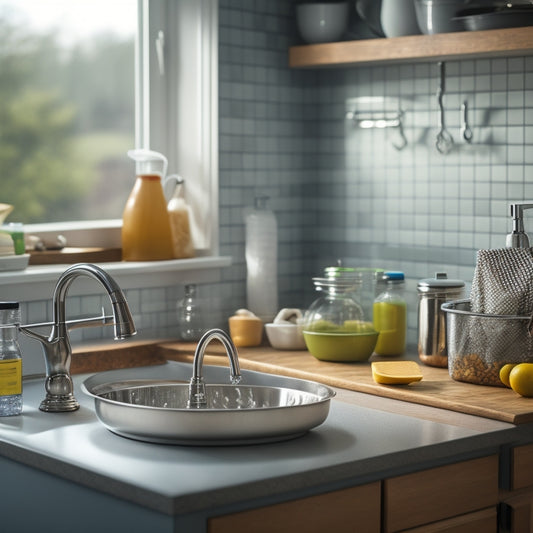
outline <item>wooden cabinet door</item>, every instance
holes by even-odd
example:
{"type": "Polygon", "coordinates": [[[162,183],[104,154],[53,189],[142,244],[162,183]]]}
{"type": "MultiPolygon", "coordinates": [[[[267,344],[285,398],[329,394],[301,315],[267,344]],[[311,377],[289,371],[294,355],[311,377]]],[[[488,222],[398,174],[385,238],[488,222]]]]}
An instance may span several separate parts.
{"type": "Polygon", "coordinates": [[[529,444],[525,445],[514,447],[511,453],[511,490],[515,490],[525,488],[530,486],[533,487],[533,444],[529,444]]]}
{"type": "Polygon", "coordinates": [[[357,531],[359,533],[379,533],[381,529],[381,482],[374,483],[336,491],[324,494],[231,514],[216,517],[208,519],[208,533],[304,533],[322,533],[326,532],[345,533],[357,531]]]}
{"type": "Polygon", "coordinates": [[[506,533],[533,533],[533,491],[516,496],[512,496],[506,499],[501,505],[501,520],[502,530],[506,533]]]}
{"type": "Polygon", "coordinates": [[[406,530],[402,533],[498,533],[498,518],[497,507],[490,508],[449,519],[436,522],[412,529],[406,530]]]}
{"type": "Polygon", "coordinates": [[[509,488],[511,492],[505,492],[502,496],[502,503],[500,507],[500,521],[502,530],[506,533],[533,533],[533,443],[512,448],[510,455],[511,460],[510,465],[509,488]]]}
{"type": "Polygon", "coordinates": [[[490,507],[495,507],[498,502],[498,455],[465,461],[384,480],[384,531],[388,533],[412,528],[490,507]]]}

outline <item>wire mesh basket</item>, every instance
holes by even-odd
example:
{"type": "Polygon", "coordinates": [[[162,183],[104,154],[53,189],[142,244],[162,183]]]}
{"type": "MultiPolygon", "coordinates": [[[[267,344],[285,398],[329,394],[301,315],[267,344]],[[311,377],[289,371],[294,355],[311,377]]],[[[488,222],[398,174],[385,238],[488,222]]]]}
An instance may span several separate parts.
{"type": "Polygon", "coordinates": [[[446,333],[448,354],[448,367],[450,375],[454,380],[486,385],[502,386],[499,376],[499,372],[502,366],[507,363],[514,363],[533,362],[533,339],[529,333],[530,316],[519,316],[476,313],[470,311],[471,300],[458,300],[445,303],[440,307],[447,315],[447,329],[446,333]]]}

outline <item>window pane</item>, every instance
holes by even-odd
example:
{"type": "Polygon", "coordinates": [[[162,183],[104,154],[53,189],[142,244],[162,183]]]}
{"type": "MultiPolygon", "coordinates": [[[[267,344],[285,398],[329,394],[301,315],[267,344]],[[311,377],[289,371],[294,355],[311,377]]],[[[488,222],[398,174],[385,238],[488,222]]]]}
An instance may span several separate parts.
{"type": "Polygon", "coordinates": [[[133,185],[133,167],[124,154],[135,145],[135,37],[137,29],[137,0],[0,0],[0,155],[1,187],[0,202],[16,206],[8,220],[27,223],[120,218],[127,197],[133,185]]]}

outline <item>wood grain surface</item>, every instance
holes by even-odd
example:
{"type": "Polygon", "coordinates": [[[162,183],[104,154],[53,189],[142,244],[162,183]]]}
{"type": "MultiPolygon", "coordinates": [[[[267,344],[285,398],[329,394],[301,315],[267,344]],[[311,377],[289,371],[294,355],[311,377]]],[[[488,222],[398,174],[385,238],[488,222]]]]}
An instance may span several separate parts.
{"type": "Polygon", "coordinates": [[[529,54],[533,46],[533,27],[520,27],[475,31],[471,31],[425,35],[405,36],[390,38],[358,40],[295,46],[289,48],[289,65],[293,68],[306,68],[384,63],[449,60],[476,57],[490,57],[524,55],[529,54]]]}
{"type": "MultiPolygon", "coordinates": [[[[374,382],[371,373],[370,361],[363,363],[336,363],[319,361],[306,351],[278,351],[266,346],[254,348],[239,348],[239,359],[242,368],[275,374],[312,380],[332,386],[350,390],[464,413],[516,424],[533,422],[533,398],[523,398],[510,389],[478,385],[455,381],[450,378],[447,369],[426,366],[420,362],[423,377],[422,381],[408,385],[381,385],[374,382]]],[[[191,361],[194,353],[194,344],[172,343],[159,344],[160,353],[169,360],[184,361],[191,361]]],[[[228,366],[227,358],[223,356],[223,348],[220,344],[212,342],[207,349],[204,363],[228,366]]]]}
{"type": "Polygon", "coordinates": [[[30,253],[29,265],[36,265],[63,264],[72,264],[80,262],[116,262],[122,260],[122,252],[120,248],[85,248],[67,247],[60,250],[32,251],[30,253]]]}
{"type": "Polygon", "coordinates": [[[95,345],[89,348],[85,347],[73,349],[71,364],[71,374],[77,374],[88,373],[161,364],[166,363],[167,359],[162,355],[155,340],[145,340],[143,341],[129,341],[124,343],[118,342],[110,344],[95,345]]]}

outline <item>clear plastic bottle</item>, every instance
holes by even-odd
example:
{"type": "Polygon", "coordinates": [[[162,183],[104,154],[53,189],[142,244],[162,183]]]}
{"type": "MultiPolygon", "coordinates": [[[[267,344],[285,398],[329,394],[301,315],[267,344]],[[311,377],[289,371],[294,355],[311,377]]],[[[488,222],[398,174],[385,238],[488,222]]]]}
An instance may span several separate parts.
{"type": "Polygon", "coordinates": [[[404,353],[406,345],[407,319],[407,305],[404,297],[405,283],[403,272],[386,272],[385,275],[387,285],[385,291],[378,295],[374,302],[373,309],[373,317],[374,329],[379,332],[379,335],[375,349],[375,354],[386,356],[397,356],[404,353]]]}
{"type": "Polygon", "coordinates": [[[18,326],[20,323],[20,311],[18,302],[0,302],[0,416],[11,416],[21,414],[23,405],[22,396],[22,361],[20,349],[18,343],[18,326]]]}
{"type": "Polygon", "coordinates": [[[171,228],[174,250],[174,257],[177,259],[194,257],[195,253],[193,243],[191,238],[190,221],[190,209],[185,200],[184,195],[184,179],[177,175],[170,175],[165,182],[172,179],[176,181],[175,186],[174,193],[167,206],[171,228]]]}
{"type": "Polygon", "coordinates": [[[267,206],[268,196],[255,197],[255,207],[245,215],[245,254],[247,269],[247,308],[264,322],[271,322],[279,310],[278,305],[277,259],[278,251],[277,221],[275,215],[267,206]]]}
{"type": "Polygon", "coordinates": [[[178,302],[177,310],[178,312],[178,319],[180,334],[180,339],[188,341],[198,341],[205,331],[201,314],[201,308],[198,302],[197,295],[197,287],[193,284],[189,284],[185,286],[185,297],[178,302]]]}

